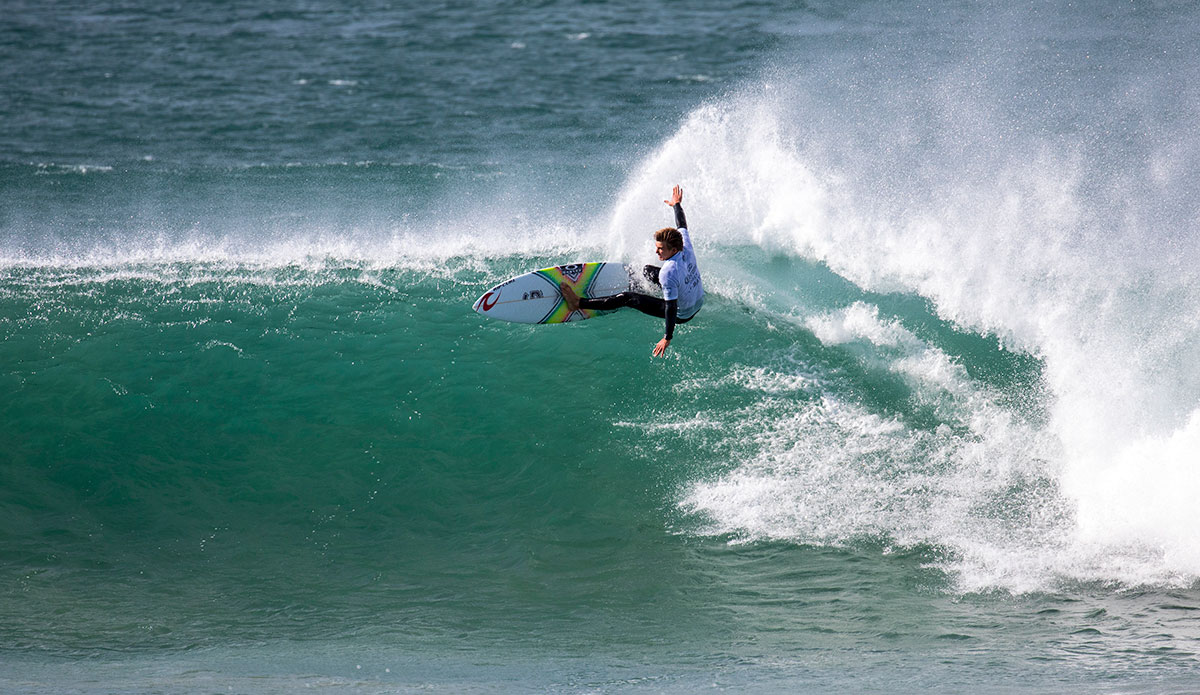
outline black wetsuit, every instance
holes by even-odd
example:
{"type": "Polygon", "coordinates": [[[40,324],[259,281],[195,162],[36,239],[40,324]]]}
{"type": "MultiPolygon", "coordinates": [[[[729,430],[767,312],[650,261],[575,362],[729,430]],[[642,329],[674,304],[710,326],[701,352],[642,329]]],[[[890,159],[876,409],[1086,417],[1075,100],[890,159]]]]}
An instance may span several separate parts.
{"type": "MultiPolygon", "coordinates": [[[[579,304],[580,309],[599,310],[612,310],[627,307],[633,308],[645,314],[666,320],[665,339],[672,340],[675,325],[685,323],[694,318],[695,314],[685,319],[678,319],[678,299],[667,300],[649,295],[633,292],[625,292],[616,295],[599,298],[581,298],[579,304]]],[[[644,267],[643,273],[647,280],[659,286],[659,266],[648,265],[644,267]]],[[[681,204],[675,204],[673,208],[677,228],[687,228],[687,223],[681,204]]]]}

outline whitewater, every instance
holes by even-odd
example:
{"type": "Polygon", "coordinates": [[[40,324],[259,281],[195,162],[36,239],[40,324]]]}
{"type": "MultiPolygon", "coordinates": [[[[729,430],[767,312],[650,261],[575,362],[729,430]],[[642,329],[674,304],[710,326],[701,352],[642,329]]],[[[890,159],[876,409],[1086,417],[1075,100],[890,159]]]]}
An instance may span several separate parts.
{"type": "Polygon", "coordinates": [[[557,692],[957,692],[1187,692],[1194,688],[1200,610],[1200,271],[1195,10],[1186,6],[892,7],[882,4],[520,7],[192,9],[20,7],[0,35],[10,128],[0,139],[0,618],[0,683],[6,692],[352,691],[557,692]],[[653,230],[672,222],[663,198],[680,183],[708,295],[702,316],[679,329],[666,360],[649,357],[662,325],[632,311],[561,326],[508,325],[473,314],[470,304],[496,282],[536,267],[579,261],[651,262],[653,230]]]}

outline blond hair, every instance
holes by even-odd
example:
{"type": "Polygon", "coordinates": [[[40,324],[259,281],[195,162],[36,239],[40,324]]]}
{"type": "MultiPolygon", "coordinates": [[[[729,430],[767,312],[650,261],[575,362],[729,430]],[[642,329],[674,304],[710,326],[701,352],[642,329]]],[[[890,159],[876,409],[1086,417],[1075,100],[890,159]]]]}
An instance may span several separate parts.
{"type": "Polygon", "coordinates": [[[654,240],[663,244],[664,248],[680,251],[683,247],[683,239],[682,235],[677,228],[671,227],[667,227],[659,230],[654,233],[654,240]]]}

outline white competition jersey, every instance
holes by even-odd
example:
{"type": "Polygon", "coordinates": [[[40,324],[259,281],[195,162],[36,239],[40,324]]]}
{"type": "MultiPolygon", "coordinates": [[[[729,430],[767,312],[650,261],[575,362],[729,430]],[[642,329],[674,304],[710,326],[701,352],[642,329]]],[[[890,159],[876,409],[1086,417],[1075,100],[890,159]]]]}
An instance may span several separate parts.
{"type": "Polygon", "coordinates": [[[669,259],[665,261],[659,274],[659,278],[663,291],[664,300],[677,300],[678,319],[689,319],[702,307],[704,295],[702,282],[690,236],[686,228],[679,228],[683,241],[683,248],[669,259]]]}

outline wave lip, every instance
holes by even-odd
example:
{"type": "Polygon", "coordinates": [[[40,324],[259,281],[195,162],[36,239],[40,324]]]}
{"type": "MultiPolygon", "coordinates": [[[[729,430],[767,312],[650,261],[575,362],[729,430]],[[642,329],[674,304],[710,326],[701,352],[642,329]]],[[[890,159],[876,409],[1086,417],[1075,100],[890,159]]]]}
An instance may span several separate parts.
{"type": "MultiPolygon", "coordinates": [[[[832,316],[821,302],[802,299],[791,311],[815,339],[913,390],[949,432],[907,421],[888,431],[889,414],[869,406],[871,385],[855,384],[804,402],[772,426],[783,443],[763,442],[725,478],[689,487],[683,506],[712,518],[716,530],[741,538],[784,537],[803,542],[840,543],[870,533],[943,547],[964,585],[1035,590],[1068,580],[1180,586],[1200,579],[1199,482],[1193,474],[1200,409],[1200,268],[1180,260],[1200,256],[1195,230],[1200,201],[1182,194],[1195,181],[1194,128],[1174,92],[1144,88],[1131,100],[1127,86],[1139,79],[1158,86],[1164,61],[1189,74],[1195,69],[1128,17],[1112,17],[1102,33],[1043,37],[1056,50],[1015,51],[986,36],[947,37],[939,62],[866,37],[857,56],[807,56],[799,69],[782,57],[763,80],[697,108],[634,170],[613,211],[609,247],[622,254],[634,246],[636,221],[648,216],[656,182],[679,180],[692,201],[688,213],[706,228],[695,236],[702,260],[747,244],[772,254],[815,261],[864,291],[925,299],[941,320],[1040,361],[1041,379],[1022,396],[994,393],[938,342],[916,336],[862,306],[832,316]],[[1123,39],[1130,59],[1119,73],[1096,74],[1097,36],[1123,39]],[[875,456],[890,456],[898,468],[890,479],[871,466],[875,456]],[[838,502],[815,498],[804,485],[829,486],[838,502]],[[1054,93],[1059,109],[1029,97],[1054,93]]],[[[1142,18],[1165,28],[1170,12],[1142,18]]]]}

